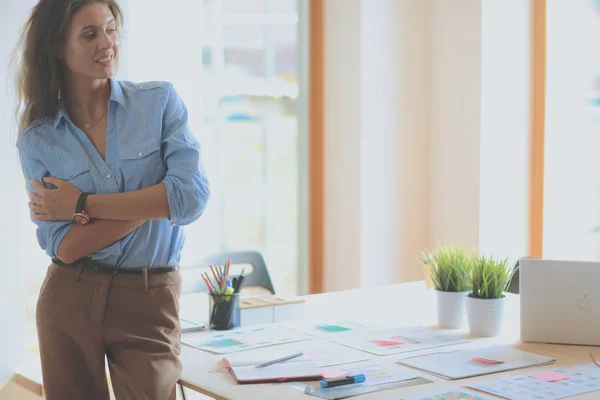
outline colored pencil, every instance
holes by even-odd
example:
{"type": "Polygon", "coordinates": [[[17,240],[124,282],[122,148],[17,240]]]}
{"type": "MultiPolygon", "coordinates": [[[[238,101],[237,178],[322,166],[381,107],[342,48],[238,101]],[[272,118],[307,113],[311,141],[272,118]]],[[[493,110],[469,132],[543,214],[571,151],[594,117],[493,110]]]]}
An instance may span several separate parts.
{"type": "Polygon", "coordinates": [[[202,280],[204,280],[204,284],[205,282],[207,289],[208,287],[208,291],[212,294],[213,291],[212,288],[208,282],[204,276],[203,274],[202,276],[202,280]]]}
{"type": "Polygon", "coordinates": [[[208,289],[211,294],[213,293],[213,290],[211,285],[207,279],[204,275],[205,274],[201,274],[202,278],[207,286],[208,289]]]}

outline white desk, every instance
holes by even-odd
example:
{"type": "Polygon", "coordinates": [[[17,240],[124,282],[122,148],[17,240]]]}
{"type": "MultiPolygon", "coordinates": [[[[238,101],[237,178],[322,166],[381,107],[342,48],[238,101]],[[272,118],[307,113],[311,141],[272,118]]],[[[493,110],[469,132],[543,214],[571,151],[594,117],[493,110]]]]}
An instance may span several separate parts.
{"type": "MultiPolygon", "coordinates": [[[[411,325],[436,326],[435,293],[425,288],[425,282],[416,282],[382,287],[306,296],[305,311],[305,318],[310,320],[329,319],[336,320],[366,318],[375,322],[382,322],[411,325]]],[[[221,366],[222,355],[217,355],[187,346],[182,344],[182,359],[184,367],[181,381],[184,386],[217,399],[271,399],[302,400],[316,399],[284,384],[237,385],[228,373],[207,373],[221,366]]],[[[563,367],[590,362],[588,354],[593,348],[581,346],[566,346],[526,343],[519,342],[519,311],[518,296],[510,296],[507,306],[507,317],[502,334],[494,338],[475,338],[469,343],[442,348],[446,350],[500,344],[510,345],[523,350],[551,356],[558,358],[556,364],[536,369],[563,367]]],[[[461,386],[475,382],[493,379],[503,376],[520,374],[533,369],[526,369],[455,381],[448,381],[423,373],[423,377],[434,383],[366,394],[352,398],[361,399],[390,399],[411,393],[431,390],[443,386],[461,386]]],[[[183,304],[184,309],[194,307],[200,315],[206,316],[208,307],[206,301],[201,299],[195,305],[183,304]]],[[[371,355],[371,359],[392,361],[404,355],[377,356],[371,355]]],[[[600,399],[600,391],[576,397],[580,399],[600,399]]],[[[432,349],[409,353],[412,355],[431,352],[432,349]]],[[[468,337],[468,330],[466,326],[460,333],[468,337]]],[[[596,351],[600,357],[600,349],[596,351]]]]}

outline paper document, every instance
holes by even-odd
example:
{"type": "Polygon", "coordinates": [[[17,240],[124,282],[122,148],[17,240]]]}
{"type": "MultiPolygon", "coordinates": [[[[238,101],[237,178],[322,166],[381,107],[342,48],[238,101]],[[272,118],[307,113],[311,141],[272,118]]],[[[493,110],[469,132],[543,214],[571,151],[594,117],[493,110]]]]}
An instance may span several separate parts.
{"type": "Polygon", "coordinates": [[[367,329],[372,329],[377,327],[376,325],[365,322],[353,320],[339,321],[332,320],[334,321],[322,321],[318,322],[312,321],[293,321],[282,323],[282,326],[319,338],[331,338],[340,335],[367,329]]]}
{"type": "Polygon", "coordinates": [[[350,375],[364,374],[366,378],[364,383],[356,384],[365,386],[374,385],[385,383],[390,383],[417,378],[420,374],[416,371],[392,364],[366,363],[362,363],[359,365],[347,365],[322,368],[323,375],[325,379],[331,379],[343,377],[350,375]]]}
{"type": "Polygon", "coordinates": [[[371,357],[366,353],[321,339],[311,339],[298,342],[246,351],[228,357],[228,359],[238,364],[260,364],[266,359],[276,359],[284,357],[291,354],[302,352],[302,356],[283,362],[286,363],[309,361],[315,363],[320,367],[324,367],[336,365],[354,363],[367,360],[371,357]]]}
{"type": "Polygon", "coordinates": [[[275,325],[263,325],[237,328],[229,331],[224,331],[220,332],[216,331],[198,332],[182,335],[182,343],[197,348],[219,354],[223,354],[271,346],[311,339],[307,335],[275,325]]]}
{"type": "Polygon", "coordinates": [[[292,384],[293,387],[315,397],[332,400],[341,399],[381,390],[387,390],[421,384],[429,383],[430,381],[421,378],[418,373],[407,368],[392,364],[386,364],[372,363],[368,362],[353,366],[349,366],[322,368],[323,375],[324,379],[329,379],[357,374],[365,374],[366,378],[365,382],[328,388],[320,388],[315,385],[297,384],[292,384]]]}
{"type": "Polygon", "coordinates": [[[415,393],[404,397],[389,399],[387,400],[498,400],[498,398],[479,393],[464,388],[444,387],[446,388],[441,388],[431,391],[425,391],[421,393],[415,393]]]}
{"type": "Polygon", "coordinates": [[[331,339],[335,342],[377,355],[382,355],[395,354],[468,342],[467,341],[451,334],[448,334],[442,331],[430,330],[426,328],[411,328],[401,327],[399,328],[390,328],[374,330],[360,331],[355,333],[333,338],[331,339]]]}
{"type": "Polygon", "coordinates": [[[591,362],[587,364],[574,365],[576,366],[570,367],[584,372],[590,373],[596,375],[600,375],[600,367],[599,367],[592,362],[591,362]]]}
{"type": "Polygon", "coordinates": [[[469,385],[469,387],[505,398],[511,400],[550,400],[561,399],[600,390],[600,377],[593,375],[575,371],[576,370],[554,369],[543,371],[536,370],[526,374],[515,376],[511,376],[501,379],[469,385]]]}
{"type": "Polygon", "coordinates": [[[304,353],[303,357],[315,362],[321,367],[325,367],[329,366],[354,363],[368,360],[371,358],[369,354],[328,341],[319,339],[314,339],[300,342],[289,345],[291,347],[296,348],[304,353]]]}
{"type": "Polygon", "coordinates": [[[397,361],[399,364],[418,369],[445,379],[459,379],[518,369],[551,364],[555,362],[554,358],[500,346],[491,346],[480,348],[435,353],[410,357],[397,361]]]}

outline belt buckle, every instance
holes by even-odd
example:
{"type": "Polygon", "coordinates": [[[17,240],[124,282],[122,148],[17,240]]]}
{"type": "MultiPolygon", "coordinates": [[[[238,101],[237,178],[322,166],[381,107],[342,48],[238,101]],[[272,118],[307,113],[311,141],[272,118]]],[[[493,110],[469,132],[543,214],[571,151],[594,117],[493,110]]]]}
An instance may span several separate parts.
{"type": "Polygon", "coordinates": [[[101,273],[114,276],[114,275],[118,274],[118,270],[114,268],[111,268],[107,266],[97,264],[93,264],[92,263],[91,268],[94,272],[101,273]]]}
{"type": "Polygon", "coordinates": [[[105,267],[104,265],[100,267],[104,270],[103,272],[109,275],[110,275],[114,276],[118,274],[119,271],[115,268],[114,267],[106,266],[105,267]]]}

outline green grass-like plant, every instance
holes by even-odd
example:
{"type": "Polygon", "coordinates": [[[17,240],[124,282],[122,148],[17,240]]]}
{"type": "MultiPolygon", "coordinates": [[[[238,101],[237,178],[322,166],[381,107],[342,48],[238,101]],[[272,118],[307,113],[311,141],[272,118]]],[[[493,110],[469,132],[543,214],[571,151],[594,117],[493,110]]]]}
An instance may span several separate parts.
{"type": "Polygon", "coordinates": [[[471,273],[471,279],[472,293],[469,295],[474,298],[485,299],[496,299],[503,298],[505,292],[510,284],[512,279],[518,268],[510,265],[507,258],[495,258],[492,256],[479,255],[474,261],[471,273]]]}
{"type": "Polygon", "coordinates": [[[430,267],[430,274],[435,289],[440,291],[451,292],[463,292],[471,289],[471,281],[470,276],[471,268],[474,256],[472,251],[467,250],[466,246],[454,245],[449,245],[443,246],[439,245],[434,251],[427,250],[422,253],[421,260],[422,264],[430,267]]]}

